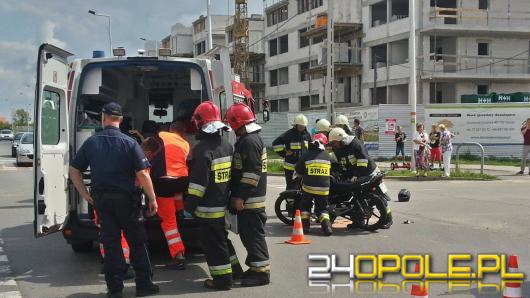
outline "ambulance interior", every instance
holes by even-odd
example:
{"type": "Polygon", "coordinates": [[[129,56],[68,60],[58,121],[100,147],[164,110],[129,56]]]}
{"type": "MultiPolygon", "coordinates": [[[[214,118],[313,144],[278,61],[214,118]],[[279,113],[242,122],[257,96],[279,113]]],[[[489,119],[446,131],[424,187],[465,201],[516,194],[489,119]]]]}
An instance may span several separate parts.
{"type": "MultiPolygon", "coordinates": [[[[195,131],[191,121],[191,117],[196,107],[203,101],[208,100],[204,74],[201,68],[197,64],[176,62],[166,63],[147,63],[143,62],[133,63],[107,63],[90,65],[86,66],[80,79],[78,98],[76,107],[75,136],[76,149],[79,149],[83,142],[101,128],[101,109],[106,103],[114,101],[121,105],[124,119],[120,128],[126,134],[133,130],[137,130],[146,138],[161,130],[168,130],[170,123],[176,120],[186,123],[188,128],[186,138],[192,147],[195,141],[194,135],[195,131]]],[[[77,199],[79,220],[92,220],[93,216],[89,207],[84,201],[77,199]]]]}

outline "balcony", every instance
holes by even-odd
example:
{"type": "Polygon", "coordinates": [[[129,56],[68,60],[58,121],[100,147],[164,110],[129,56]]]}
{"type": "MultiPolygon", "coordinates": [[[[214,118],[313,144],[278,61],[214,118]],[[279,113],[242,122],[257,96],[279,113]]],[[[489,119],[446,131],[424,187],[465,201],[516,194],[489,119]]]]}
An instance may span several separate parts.
{"type": "MultiPolygon", "coordinates": [[[[335,46],[334,64],[335,76],[342,77],[360,75],[362,71],[361,54],[361,49],[356,47],[349,47],[348,44],[337,44],[335,46]]],[[[312,65],[304,72],[308,74],[320,74],[325,75],[327,71],[327,48],[323,45],[318,56],[318,62],[312,65]]]]}
{"type": "MultiPolygon", "coordinates": [[[[303,36],[309,38],[314,38],[323,37],[327,36],[327,13],[323,13],[314,17],[314,19],[310,20],[311,26],[307,31],[303,33],[303,36]]],[[[362,34],[362,23],[354,23],[334,22],[334,35],[337,37],[345,37],[354,38],[355,35],[362,34]]]]}
{"type": "Polygon", "coordinates": [[[431,33],[435,32],[439,35],[453,35],[458,32],[462,36],[472,36],[474,37],[484,35],[490,36],[515,37],[530,37],[530,12],[526,11],[511,11],[507,8],[506,10],[501,10],[443,7],[431,7],[424,15],[424,25],[423,33],[431,33]]]}
{"type": "Polygon", "coordinates": [[[511,57],[475,56],[457,55],[439,54],[431,53],[423,63],[422,78],[466,79],[488,79],[530,81],[530,60],[527,58],[517,58],[511,57]]]}

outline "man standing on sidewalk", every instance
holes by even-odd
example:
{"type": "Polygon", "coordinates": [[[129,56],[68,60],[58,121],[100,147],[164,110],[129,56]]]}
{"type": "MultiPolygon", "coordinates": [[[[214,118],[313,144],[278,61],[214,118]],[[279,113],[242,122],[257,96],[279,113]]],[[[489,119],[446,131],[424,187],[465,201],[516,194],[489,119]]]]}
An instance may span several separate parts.
{"type": "MultiPolygon", "coordinates": [[[[523,124],[521,128],[521,132],[523,136],[524,140],[524,141],[521,164],[521,170],[518,174],[522,175],[523,174],[526,167],[526,162],[527,158],[530,153],[530,118],[528,118],[523,124]]],[[[530,168],[529,170],[529,175],[530,173],[530,168]]]]}

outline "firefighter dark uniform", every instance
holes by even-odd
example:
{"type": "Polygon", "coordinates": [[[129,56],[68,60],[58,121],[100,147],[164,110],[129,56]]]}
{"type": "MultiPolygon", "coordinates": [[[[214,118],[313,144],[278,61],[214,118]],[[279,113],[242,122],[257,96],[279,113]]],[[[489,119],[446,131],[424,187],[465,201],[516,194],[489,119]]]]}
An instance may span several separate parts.
{"type": "Polygon", "coordinates": [[[296,164],[296,173],[302,177],[302,192],[303,194],[301,210],[301,216],[304,232],[309,232],[311,212],[314,200],[315,206],[315,212],[321,222],[324,233],[329,236],[332,232],[328,209],[328,198],[330,187],[330,181],[331,159],[325,148],[323,143],[320,148],[318,142],[312,142],[309,146],[309,151],[304,154],[296,164]]]}
{"type": "Polygon", "coordinates": [[[100,228],[100,239],[103,244],[105,252],[104,264],[105,276],[109,293],[118,293],[122,291],[124,274],[126,266],[120,238],[122,229],[130,248],[131,262],[136,273],[136,281],[137,289],[149,289],[153,287],[151,266],[146,245],[146,234],[143,224],[139,219],[139,205],[134,203],[135,181],[135,173],[144,170],[150,166],[137,142],[124,134],[116,127],[108,126],[88,139],[79,150],[71,163],[72,167],[80,171],[85,171],[89,166],[91,171],[91,192],[99,218],[100,228]]]}
{"type": "Polygon", "coordinates": [[[225,228],[225,210],[228,204],[233,152],[233,147],[226,139],[221,136],[220,131],[225,126],[221,121],[219,108],[209,101],[199,105],[195,111],[192,119],[200,131],[198,137],[199,141],[192,150],[192,160],[190,166],[188,194],[185,200],[185,210],[195,215],[200,221],[201,240],[212,280],[206,280],[204,285],[208,288],[226,290],[232,287],[232,275],[240,275],[242,270],[231,242],[228,238],[228,233],[225,228]]]}
{"type": "Polygon", "coordinates": [[[374,172],[378,168],[375,162],[368,153],[366,147],[358,140],[352,137],[350,137],[351,140],[349,144],[345,144],[344,148],[338,149],[332,149],[338,161],[343,167],[345,169],[344,178],[349,180],[353,177],[363,177],[368,176],[374,172]]]}
{"type": "Polygon", "coordinates": [[[296,127],[293,127],[277,138],[272,143],[274,151],[284,159],[284,165],[283,165],[285,176],[287,189],[296,189],[297,186],[293,179],[293,175],[295,168],[295,166],[299,159],[307,150],[308,142],[312,139],[307,131],[302,132],[298,131],[296,127]],[[287,151],[292,151],[291,155],[286,154],[287,151]]]}
{"type": "MultiPolygon", "coordinates": [[[[251,133],[245,134],[241,136],[235,145],[235,151],[232,166],[231,197],[241,198],[245,201],[243,210],[238,213],[238,229],[241,240],[247,251],[247,256],[245,264],[250,267],[250,274],[254,275],[253,283],[260,284],[268,284],[270,271],[268,250],[265,238],[265,232],[264,227],[267,217],[265,210],[265,205],[267,182],[267,152],[258,130],[251,133]]],[[[243,279],[242,286],[246,286],[246,279],[243,279]]]]}

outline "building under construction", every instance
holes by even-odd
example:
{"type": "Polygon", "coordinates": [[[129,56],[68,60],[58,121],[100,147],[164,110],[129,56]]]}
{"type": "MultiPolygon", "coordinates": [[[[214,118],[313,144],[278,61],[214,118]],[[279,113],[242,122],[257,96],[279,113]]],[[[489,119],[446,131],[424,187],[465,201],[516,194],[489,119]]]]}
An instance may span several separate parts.
{"type": "MultiPolygon", "coordinates": [[[[325,82],[327,75],[327,17],[331,14],[334,24],[332,37],[334,74],[332,89],[334,106],[346,106],[384,104],[409,104],[410,63],[409,56],[410,13],[409,0],[333,0],[333,11],[328,11],[328,0],[265,0],[265,42],[266,60],[265,67],[266,81],[265,96],[270,99],[272,112],[291,112],[322,109],[326,109],[325,82]]],[[[463,95],[524,92],[530,92],[530,0],[416,0],[417,63],[418,103],[460,103],[463,95]]]]}

